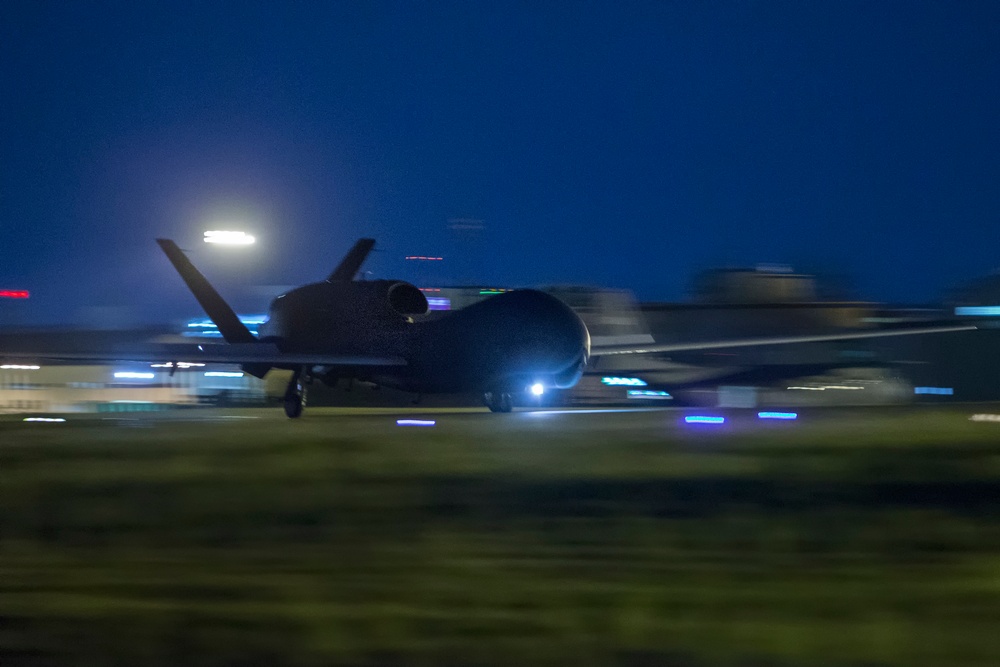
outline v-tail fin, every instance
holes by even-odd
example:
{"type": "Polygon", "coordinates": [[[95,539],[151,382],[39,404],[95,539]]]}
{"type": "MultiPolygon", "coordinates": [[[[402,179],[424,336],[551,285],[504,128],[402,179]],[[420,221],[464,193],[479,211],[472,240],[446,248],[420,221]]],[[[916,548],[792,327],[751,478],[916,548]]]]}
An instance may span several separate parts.
{"type": "Polygon", "coordinates": [[[358,240],[352,248],[334,270],[327,279],[327,282],[349,282],[353,280],[375,244],[375,240],[370,238],[363,238],[358,240]]]}
{"type": "Polygon", "coordinates": [[[241,343],[255,343],[259,341],[240,320],[236,314],[203,275],[196,268],[174,241],[167,239],[157,239],[158,244],[167,256],[208,316],[217,327],[225,341],[232,344],[241,343]]]}

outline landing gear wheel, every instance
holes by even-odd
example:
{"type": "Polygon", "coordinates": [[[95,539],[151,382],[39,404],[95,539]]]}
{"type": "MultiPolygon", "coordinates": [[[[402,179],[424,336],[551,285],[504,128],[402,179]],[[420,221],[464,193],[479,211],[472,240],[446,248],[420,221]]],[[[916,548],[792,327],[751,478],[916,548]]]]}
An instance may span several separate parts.
{"type": "Polygon", "coordinates": [[[306,390],[297,372],[290,381],[284,396],[284,409],[287,417],[292,419],[300,417],[306,404],[306,390]]]}
{"type": "Polygon", "coordinates": [[[505,392],[486,392],[484,395],[484,403],[492,412],[499,413],[508,413],[512,411],[513,407],[513,403],[512,394],[505,392]]]}

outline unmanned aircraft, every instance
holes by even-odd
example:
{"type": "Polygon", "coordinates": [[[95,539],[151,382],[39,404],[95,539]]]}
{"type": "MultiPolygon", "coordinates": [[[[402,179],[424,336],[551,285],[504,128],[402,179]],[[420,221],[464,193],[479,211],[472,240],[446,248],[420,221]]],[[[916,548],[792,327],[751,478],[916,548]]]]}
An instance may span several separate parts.
{"type": "Polygon", "coordinates": [[[300,286],[272,300],[267,319],[254,335],[171,239],[156,240],[228,344],[224,360],[240,363],[245,372],[262,378],[272,367],[294,371],[284,396],[284,410],[291,419],[301,416],[306,400],[306,383],[316,379],[331,385],[344,378],[364,381],[420,394],[466,392],[481,393],[487,406],[494,412],[511,412],[514,394],[528,389],[569,388],[580,379],[590,354],[590,336],[581,318],[561,300],[538,290],[518,290],[502,294],[430,321],[414,322],[412,317],[428,312],[428,300],[416,286],[400,280],[354,280],[375,242],[372,238],[359,240],[325,281],[300,286]]]}

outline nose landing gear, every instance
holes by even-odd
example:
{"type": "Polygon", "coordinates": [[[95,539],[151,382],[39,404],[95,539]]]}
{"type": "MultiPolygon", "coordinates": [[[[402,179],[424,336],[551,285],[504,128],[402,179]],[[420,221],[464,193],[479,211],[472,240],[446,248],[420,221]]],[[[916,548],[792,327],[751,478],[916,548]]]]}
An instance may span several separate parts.
{"type": "Polygon", "coordinates": [[[287,417],[292,419],[300,417],[306,404],[306,388],[302,378],[302,371],[295,371],[290,380],[284,395],[284,409],[287,417]]]}
{"type": "Polygon", "coordinates": [[[509,392],[493,391],[483,393],[483,399],[484,403],[492,412],[499,413],[508,413],[512,411],[513,407],[513,401],[512,396],[509,392]]]}

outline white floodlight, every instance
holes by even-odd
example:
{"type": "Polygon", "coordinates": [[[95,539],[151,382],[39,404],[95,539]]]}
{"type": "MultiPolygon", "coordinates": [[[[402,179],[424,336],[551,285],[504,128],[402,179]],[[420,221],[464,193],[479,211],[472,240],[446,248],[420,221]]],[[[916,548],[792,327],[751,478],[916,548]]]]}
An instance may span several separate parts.
{"type": "Polygon", "coordinates": [[[540,383],[535,383],[530,386],[531,393],[535,396],[541,396],[544,392],[544,385],[540,383]]]}
{"type": "Polygon", "coordinates": [[[242,231],[211,230],[204,232],[204,242],[223,245],[239,246],[252,245],[256,241],[255,237],[242,231]]]}

